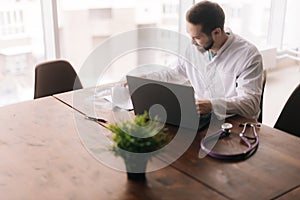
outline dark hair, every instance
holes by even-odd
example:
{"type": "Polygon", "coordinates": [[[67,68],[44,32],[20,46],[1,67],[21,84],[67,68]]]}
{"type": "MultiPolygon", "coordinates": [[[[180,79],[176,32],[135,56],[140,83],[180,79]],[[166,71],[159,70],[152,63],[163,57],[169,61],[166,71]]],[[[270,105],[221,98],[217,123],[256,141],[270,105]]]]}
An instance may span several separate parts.
{"type": "Polygon", "coordinates": [[[215,3],[208,1],[201,1],[193,6],[187,13],[186,16],[186,20],[191,23],[195,25],[201,25],[202,29],[202,32],[208,35],[210,35],[212,31],[216,28],[221,28],[222,32],[224,29],[225,15],[223,9],[216,3],[215,3]]]}

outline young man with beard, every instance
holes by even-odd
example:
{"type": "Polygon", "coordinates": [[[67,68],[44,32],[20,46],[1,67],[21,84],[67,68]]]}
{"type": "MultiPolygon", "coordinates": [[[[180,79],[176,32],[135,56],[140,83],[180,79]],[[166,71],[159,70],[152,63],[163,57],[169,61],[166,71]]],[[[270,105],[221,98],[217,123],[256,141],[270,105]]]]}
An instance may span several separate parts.
{"type": "Polygon", "coordinates": [[[230,30],[224,30],[225,15],[221,7],[216,3],[209,1],[201,1],[188,10],[186,16],[186,25],[187,31],[191,38],[192,42],[187,48],[184,58],[180,58],[174,68],[158,72],[145,75],[146,78],[150,78],[158,80],[164,80],[170,82],[182,82],[189,81],[195,90],[196,104],[199,113],[202,114],[213,112],[221,118],[236,114],[248,118],[255,119],[259,116],[260,110],[260,101],[262,90],[262,78],[263,68],[261,55],[255,46],[241,37],[235,34],[230,30]]]}

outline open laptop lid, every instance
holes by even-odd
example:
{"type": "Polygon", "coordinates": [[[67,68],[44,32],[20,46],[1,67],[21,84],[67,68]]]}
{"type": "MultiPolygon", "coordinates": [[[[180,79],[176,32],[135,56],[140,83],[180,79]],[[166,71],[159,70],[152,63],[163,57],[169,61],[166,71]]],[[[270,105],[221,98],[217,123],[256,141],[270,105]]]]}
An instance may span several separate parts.
{"type": "Polygon", "coordinates": [[[197,113],[195,104],[194,91],[192,87],[188,86],[154,80],[138,77],[127,75],[127,81],[135,114],[142,114],[146,111],[148,111],[151,117],[158,116],[161,120],[163,122],[173,125],[187,128],[196,129],[202,128],[208,124],[210,117],[206,117],[206,120],[200,120],[200,117],[197,113]]]}

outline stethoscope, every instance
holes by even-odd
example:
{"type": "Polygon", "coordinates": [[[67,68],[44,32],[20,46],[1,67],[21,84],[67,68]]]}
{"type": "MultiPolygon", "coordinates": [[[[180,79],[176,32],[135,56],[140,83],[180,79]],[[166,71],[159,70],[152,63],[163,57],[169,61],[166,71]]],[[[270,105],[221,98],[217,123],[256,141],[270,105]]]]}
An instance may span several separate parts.
{"type": "Polygon", "coordinates": [[[231,128],[234,126],[230,123],[225,123],[221,125],[221,130],[217,131],[217,132],[207,136],[202,139],[201,144],[200,146],[203,151],[208,155],[215,158],[229,160],[241,160],[246,159],[252,155],[256,151],[258,147],[259,141],[258,135],[255,128],[259,128],[261,125],[257,123],[253,123],[248,122],[240,124],[240,126],[244,126],[243,127],[242,131],[238,134],[243,144],[247,146],[248,148],[244,151],[240,153],[232,154],[227,154],[217,153],[208,148],[207,147],[208,142],[215,141],[229,136],[231,132],[231,128]],[[245,135],[245,132],[248,126],[252,128],[254,137],[250,137],[245,135]]]}

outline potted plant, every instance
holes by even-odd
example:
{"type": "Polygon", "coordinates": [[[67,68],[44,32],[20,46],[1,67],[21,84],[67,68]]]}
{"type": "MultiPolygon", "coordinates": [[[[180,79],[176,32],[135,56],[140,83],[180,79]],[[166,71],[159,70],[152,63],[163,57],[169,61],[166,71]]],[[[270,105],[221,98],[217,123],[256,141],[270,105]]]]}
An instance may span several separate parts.
{"type": "Polygon", "coordinates": [[[134,119],[130,121],[126,121],[118,123],[109,124],[108,129],[114,134],[113,139],[114,144],[112,147],[112,149],[117,156],[121,156],[124,160],[127,172],[128,179],[133,180],[145,180],[146,165],[149,159],[156,154],[157,154],[160,149],[171,141],[171,136],[167,133],[167,129],[161,125],[156,116],[154,119],[149,119],[149,115],[146,111],[143,115],[136,115],[134,119]]]}

